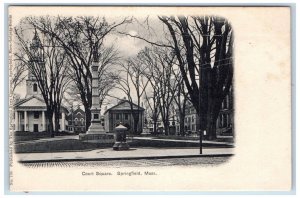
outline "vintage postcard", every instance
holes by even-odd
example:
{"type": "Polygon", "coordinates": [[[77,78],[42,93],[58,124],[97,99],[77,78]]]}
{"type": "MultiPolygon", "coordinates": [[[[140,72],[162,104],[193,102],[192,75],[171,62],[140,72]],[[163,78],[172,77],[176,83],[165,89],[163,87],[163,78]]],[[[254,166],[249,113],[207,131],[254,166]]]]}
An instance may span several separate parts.
{"type": "Polygon", "coordinates": [[[290,191],[292,186],[291,119],[291,12],[290,7],[187,7],[83,6],[9,6],[8,19],[9,84],[9,161],[10,192],[52,192],[56,191],[73,192],[94,192],[155,191],[159,192],[182,191],[202,192],[207,191],[290,191]]]}

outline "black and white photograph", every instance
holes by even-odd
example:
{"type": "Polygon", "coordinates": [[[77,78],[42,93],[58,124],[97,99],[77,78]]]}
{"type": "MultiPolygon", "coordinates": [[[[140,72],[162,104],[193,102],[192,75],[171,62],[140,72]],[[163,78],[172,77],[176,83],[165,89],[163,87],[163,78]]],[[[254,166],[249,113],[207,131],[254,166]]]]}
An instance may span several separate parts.
{"type": "Polygon", "coordinates": [[[234,138],[233,52],[234,38],[230,22],[225,18],[218,16],[175,16],[139,17],[127,16],[108,19],[104,16],[75,16],[67,17],[59,16],[25,16],[13,30],[16,37],[16,52],[14,56],[15,63],[11,81],[11,88],[14,99],[14,135],[15,151],[21,163],[34,167],[53,165],[65,166],[81,164],[89,165],[130,166],[213,165],[225,162],[233,154],[234,138]],[[98,159],[105,162],[91,162],[98,159]],[[113,159],[117,161],[106,162],[113,159]]]}
{"type": "MultiPolygon", "coordinates": [[[[196,189],[198,184],[168,188],[172,179],[178,183],[178,177],[183,177],[187,180],[198,177],[209,178],[214,169],[223,178],[237,167],[267,162],[264,154],[257,154],[269,144],[260,141],[266,140],[268,132],[262,129],[275,119],[268,118],[272,103],[266,105],[262,99],[274,81],[281,83],[277,90],[287,90],[289,79],[289,62],[281,62],[289,56],[289,37],[284,36],[280,44],[271,42],[284,34],[278,34],[267,26],[273,22],[269,18],[272,11],[266,8],[266,12],[253,8],[259,15],[251,15],[252,9],[243,12],[242,8],[224,8],[152,7],[105,7],[11,6],[9,10],[9,144],[11,175],[11,185],[15,191],[42,189],[50,190],[94,190],[105,191],[110,189],[95,183],[89,187],[85,187],[95,179],[114,183],[113,178],[120,178],[120,183],[136,178],[132,184],[127,183],[124,188],[130,190],[138,188],[138,178],[150,183],[162,177],[166,180],[166,189],[196,189]],[[73,189],[66,188],[62,185],[38,183],[42,178],[31,183],[23,183],[38,172],[43,174],[53,170],[60,177],[80,178],[89,182],[76,189],[80,179],[74,183],[73,189]],[[259,34],[265,27],[270,33],[264,42],[279,46],[282,50],[279,56],[262,51],[261,41],[266,35],[259,34]],[[266,56],[276,69],[261,80],[257,68],[269,69],[263,65],[266,56]],[[250,16],[249,26],[240,21],[250,16]],[[257,30],[247,31],[257,21],[257,30]],[[259,16],[266,16],[260,25],[259,16]],[[178,172],[167,176],[170,170],[178,172]],[[258,130],[250,128],[263,126],[258,130]],[[234,168],[230,168],[231,164],[236,164],[234,168]],[[194,170],[201,171],[196,175],[194,170]],[[259,56],[251,55],[256,52],[259,56]]],[[[288,158],[290,131],[280,130],[286,134],[282,138],[284,155],[288,158]]],[[[289,9],[278,8],[278,15],[283,21],[288,19],[289,9]]],[[[164,185],[143,185],[142,190],[164,189],[164,185]]],[[[222,178],[216,186],[221,190],[227,189],[222,178]]],[[[275,179],[273,185],[266,185],[266,189],[278,186],[275,179]]],[[[211,182],[199,185],[208,190],[211,182]]],[[[280,121],[285,122],[290,118],[281,113],[284,118],[280,121]]],[[[283,178],[288,174],[282,171],[283,178]]],[[[280,109],[286,113],[288,109],[280,109]]],[[[274,28],[279,29],[277,23],[274,28]]],[[[282,28],[283,32],[289,28],[282,28]]],[[[280,158],[280,152],[276,157],[280,158]]]]}

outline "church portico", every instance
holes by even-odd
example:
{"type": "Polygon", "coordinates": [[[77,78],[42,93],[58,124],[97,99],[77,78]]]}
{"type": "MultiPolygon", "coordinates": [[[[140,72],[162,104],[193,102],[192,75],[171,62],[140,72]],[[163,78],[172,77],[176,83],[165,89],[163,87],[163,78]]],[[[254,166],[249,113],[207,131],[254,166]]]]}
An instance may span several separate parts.
{"type": "Polygon", "coordinates": [[[46,109],[44,108],[30,108],[32,107],[24,108],[20,108],[16,107],[15,116],[15,129],[16,131],[20,131],[37,132],[46,131],[46,127],[47,125],[45,117],[45,113],[46,109]]]}
{"type": "MultiPolygon", "coordinates": [[[[46,131],[49,123],[46,120],[46,109],[35,109],[33,108],[29,110],[30,109],[17,109],[16,107],[15,114],[15,131],[22,131],[35,132],[39,132],[46,131]]],[[[66,119],[65,112],[61,112],[61,118],[59,121],[60,127],[60,131],[65,131],[66,129],[66,119]]],[[[54,118],[53,120],[53,125],[54,123],[54,118]]]]}

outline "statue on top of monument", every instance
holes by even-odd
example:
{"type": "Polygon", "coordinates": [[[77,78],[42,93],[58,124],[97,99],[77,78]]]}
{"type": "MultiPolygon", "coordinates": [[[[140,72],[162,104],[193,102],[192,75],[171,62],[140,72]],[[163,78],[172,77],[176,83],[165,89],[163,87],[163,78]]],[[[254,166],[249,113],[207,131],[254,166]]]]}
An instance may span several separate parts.
{"type": "Polygon", "coordinates": [[[98,48],[98,44],[96,43],[94,43],[93,52],[93,61],[95,62],[99,62],[99,57],[98,48]]]}

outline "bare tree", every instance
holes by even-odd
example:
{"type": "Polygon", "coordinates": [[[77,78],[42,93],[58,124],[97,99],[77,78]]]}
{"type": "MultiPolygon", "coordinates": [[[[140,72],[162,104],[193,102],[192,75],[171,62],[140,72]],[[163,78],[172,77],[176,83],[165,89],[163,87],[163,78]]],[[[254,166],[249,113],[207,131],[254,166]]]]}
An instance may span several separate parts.
{"type": "Polygon", "coordinates": [[[170,110],[174,99],[174,95],[176,88],[177,90],[177,85],[176,76],[173,75],[172,68],[174,63],[175,57],[173,53],[167,48],[163,48],[154,47],[150,48],[145,48],[140,55],[144,58],[141,58],[148,68],[146,76],[148,76],[150,82],[155,91],[158,95],[158,103],[157,103],[159,110],[164,126],[165,134],[169,135],[170,110]]]}
{"type": "Polygon", "coordinates": [[[209,139],[216,139],[216,121],[220,111],[222,102],[229,91],[232,84],[233,72],[233,63],[232,59],[233,53],[233,34],[231,26],[227,20],[223,18],[213,16],[195,17],[186,17],[182,16],[178,17],[169,17],[163,16],[159,18],[166,26],[173,40],[173,49],[178,61],[180,70],[192,103],[196,110],[200,118],[200,128],[207,131],[209,139]],[[198,81],[197,78],[197,72],[198,74],[198,81]]]}
{"type": "Polygon", "coordinates": [[[63,98],[63,94],[69,82],[68,74],[67,60],[66,55],[63,49],[58,47],[58,41],[52,37],[50,37],[40,32],[38,32],[35,28],[34,37],[29,47],[28,45],[29,41],[26,40],[23,31],[23,27],[15,28],[15,33],[18,40],[19,41],[20,53],[15,53],[16,59],[20,61],[25,65],[29,73],[29,77],[35,78],[47,108],[46,115],[49,125],[48,129],[52,137],[54,137],[54,131],[58,131],[59,121],[59,115],[61,107],[61,103],[63,98]],[[53,131],[53,114],[55,118],[55,128],[53,131]],[[23,57],[22,53],[26,54],[23,57]]]}
{"type": "MultiPolygon", "coordinates": [[[[119,22],[115,22],[110,24],[104,18],[98,17],[62,17],[58,16],[53,18],[47,17],[34,18],[34,17],[27,18],[28,22],[40,31],[56,39],[66,52],[72,71],[72,78],[78,89],[83,106],[84,105],[86,116],[86,128],[87,130],[91,123],[91,113],[90,109],[92,104],[92,94],[91,83],[92,77],[90,67],[93,60],[93,51],[97,51],[97,56],[96,56],[100,63],[106,63],[100,65],[99,70],[109,69],[110,64],[107,64],[109,60],[115,60],[110,57],[105,62],[106,57],[102,56],[105,54],[106,49],[103,44],[105,37],[114,32],[116,28],[131,21],[132,20],[126,18],[119,22]]],[[[116,51],[111,51],[108,57],[116,51]]]]}
{"type": "Polygon", "coordinates": [[[115,87],[119,77],[118,73],[115,71],[117,70],[112,67],[115,65],[119,65],[121,58],[118,54],[118,52],[113,45],[104,49],[101,55],[101,61],[103,61],[99,64],[101,65],[100,69],[98,70],[99,88],[99,96],[100,108],[101,108],[104,101],[109,94],[111,90],[115,87]]]}
{"type": "Polygon", "coordinates": [[[178,116],[179,130],[181,136],[184,136],[185,134],[185,127],[184,122],[186,114],[186,106],[188,99],[188,94],[185,87],[184,82],[181,76],[180,70],[177,69],[177,71],[173,66],[172,70],[176,80],[177,85],[176,85],[177,87],[174,91],[173,96],[174,94],[174,102],[175,102],[177,107],[175,111],[178,116]]]}
{"type": "Polygon", "coordinates": [[[145,68],[142,63],[138,56],[136,58],[132,58],[127,60],[125,64],[121,64],[123,75],[124,76],[120,76],[119,82],[117,86],[116,87],[123,91],[127,96],[131,104],[131,109],[133,120],[133,131],[135,134],[139,134],[143,131],[138,131],[138,126],[142,126],[140,114],[133,111],[133,94],[134,92],[137,98],[137,108],[140,109],[141,105],[141,99],[144,93],[149,82],[149,80],[143,76],[145,68]]]}
{"type": "Polygon", "coordinates": [[[220,111],[222,102],[232,86],[233,70],[233,32],[231,26],[227,20],[223,18],[214,16],[202,16],[204,17],[195,16],[191,17],[183,16],[176,17],[172,16],[158,16],[159,20],[165,25],[169,34],[165,39],[166,43],[159,41],[151,41],[139,35],[131,35],[127,33],[123,34],[140,39],[154,46],[172,49],[175,54],[185,86],[189,95],[189,99],[192,103],[200,118],[200,129],[207,131],[209,139],[216,139],[216,121],[220,111]]]}
{"type": "MultiPolygon", "coordinates": [[[[17,59],[15,61],[16,63],[12,72],[12,76],[10,80],[10,84],[11,92],[13,93],[15,91],[16,87],[20,85],[25,79],[27,77],[26,72],[27,71],[26,66],[23,62],[17,59]]],[[[20,54],[21,57],[24,57],[22,56],[24,55],[20,54]]]]}

